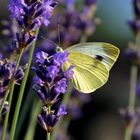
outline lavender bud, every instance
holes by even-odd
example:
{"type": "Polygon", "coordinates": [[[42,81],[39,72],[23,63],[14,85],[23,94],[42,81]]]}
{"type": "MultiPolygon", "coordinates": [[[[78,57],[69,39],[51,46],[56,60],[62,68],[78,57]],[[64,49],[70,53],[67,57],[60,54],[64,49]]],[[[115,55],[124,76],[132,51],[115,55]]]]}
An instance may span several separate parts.
{"type": "Polygon", "coordinates": [[[38,10],[34,16],[36,18],[40,16],[44,13],[45,9],[46,8],[43,8],[39,10],[39,12],[38,10]]]}
{"type": "Polygon", "coordinates": [[[31,37],[27,40],[26,45],[29,46],[35,41],[36,37],[37,36],[33,36],[31,37]]]}
{"type": "Polygon", "coordinates": [[[8,111],[9,107],[7,100],[4,104],[4,106],[2,110],[1,115],[3,115],[8,111]]]}
{"type": "Polygon", "coordinates": [[[46,130],[47,130],[47,128],[43,118],[40,113],[38,116],[38,121],[41,126],[46,130]]]}
{"type": "Polygon", "coordinates": [[[17,81],[22,80],[23,76],[24,76],[24,72],[22,68],[19,68],[16,72],[15,76],[14,77],[15,80],[17,81]]]}

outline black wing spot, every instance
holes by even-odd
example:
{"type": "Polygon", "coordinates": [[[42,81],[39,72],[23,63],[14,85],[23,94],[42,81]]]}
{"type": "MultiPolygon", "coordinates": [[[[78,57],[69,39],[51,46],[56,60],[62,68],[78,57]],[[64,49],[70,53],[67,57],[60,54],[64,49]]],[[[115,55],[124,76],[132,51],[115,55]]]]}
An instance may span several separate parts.
{"type": "Polygon", "coordinates": [[[101,61],[103,60],[103,57],[99,55],[95,55],[97,56],[95,58],[101,61]]]}

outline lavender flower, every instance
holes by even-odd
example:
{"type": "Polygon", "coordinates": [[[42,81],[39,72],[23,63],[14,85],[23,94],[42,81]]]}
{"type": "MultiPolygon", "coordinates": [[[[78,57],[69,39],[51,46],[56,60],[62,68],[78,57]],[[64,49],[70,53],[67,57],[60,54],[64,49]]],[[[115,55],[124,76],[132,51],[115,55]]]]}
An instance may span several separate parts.
{"type": "Polygon", "coordinates": [[[49,33],[47,33],[49,39],[54,41],[55,42],[57,41],[58,33],[57,35],[58,20],[61,27],[60,34],[62,45],[62,46],[66,47],[77,42],[81,39],[82,36],[89,36],[94,33],[96,25],[98,20],[93,20],[94,15],[96,7],[96,2],[95,0],[88,2],[88,5],[90,2],[90,7],[89,4],[88,6],[86,1],[85,0],[85,5],[83,6],[83,10],[82,12],[77,10],[75,7],[77,1],[73,0],[72,1],[68,0],[64,2],[65,8],[64,10],[63,8],[63,14],[61,15],[57,15],[59,14],[54,15],[54,17],[51,21],[50,29],[51,29],[49,33]]]}
{"type": "Polygon", "coordinates": [[[58,111],[58,113],[54,113],[56,112],[54,111],[53,110],[49,112],[47,107],[45,107],[47,106],[43,107],[43,112],[42,113],[38,115],[38,121],[41,126],[48,132],[50,132],[48,133],[52,132],[53,129],[58,122],[60,117],[67,114],[63,106],[62,105],[58,111]]]}
{"type": "Polygon", "coordinates": [[[39,96],[43,101],[46,100],[47,102],[48,98],[52,99],[53,102],[55,102],[54,99],[56,100],[56,96],[57,98],[62,92],[63,94],[66,92],[67,88],[67,78],[72,78],[73,73],[72,68],[74,67],[71,67],[67,70],[63,72],[62,72],[61,68],[64,62],[68,61],[67,57],[69,53],[66,51],[62,52],[58,52],[50,57],[49,58],[48,54],[42,51],[36,54],[36,62],[38,65],[38,69],[34,68],[34,71],[36,71],[35,81],[34,81],[35,83],[33,87],[33,88],[39,96]],[[48,93],[48,89],[49,91],[51,94],[48,93]]]}
{"type": "Polygon", "coordinates": [[[134,30],[134,34],[135,33],[140,31],[140,20],[136,20],[132,21],[129,21],[128,24],[132,30],[133,32],[134,30]]]}
{"type": "Polygon", "coordinates": [[[48,57],[48,54],[42,51],[37,53],[36,54],[36,59],[37,57],[36,62],[39,63],[43,64],[45,59],[49,58],[48,57]]]}
{"type": "Polygon", "coordinates": [[[11,18],[19,18],[20,16],[20,15],[24,13],[23,6],[25,5],[24,0],[10,0],[9,2],[9,6],[8,7],[10,11],[12,14],[11,13],[11,18]]]}
{"type": "MultiPolygon", "coordinates": [[[[8,87],[11,80],[15,80],[13,81],[17,84],[19,84],[19,81],[22,80],[22,79],[24,75],[24,69],[23,67],[19,67],[16,72],[15,70],[15,66],[16,62],[11,63],[7,61],[9,60],[5,59],[1,56],[0,65],[0,106],[1,106],[3,99],[3,98],[5,95],[7,90],[9,90],[8,87]]],[[[8,109],[8,102],[5,102],[4,105],[4,107],[1,114],[4,114],[8,109]]]]}
{"type": "Polygon", "coordinates": [[[138,140],[140,138],[139,131],[139,127],[140,113],[140,108],[138,107],[134,109],[128,109],[130,108],[125,109],[121,109],[120,112],[121,116],[123,117],[125,121],[127,126],[131,126],[133,131],[132,132],[132,140],[138,140]]]}
{"type": "Polygon", "coordinates": [[[137,39],[138,37],[139,39],[140,27],[139,29],[140,13],[140,1],[138,0],[133,0],[133,5],[135,13],[135,19],[133,21],[129,21],[128,24],[134,33],[135,34],[136,42],[134,43],[129,43],[126,51],[126,55],[129,62],[131,62],[131,71],[136,70],[134,73],[131,73],[130,78],[130,84],[131,82],[130,89],[130,93],[129,98],[130,96],[128,107],[130,108],[125,109],[121,109],[120,113],[123,117],[126,123],[125,138],[126,140],[128,137],[133,140],[138,140],[139,138],[137,131],[138,130],[137,128],[139,124],[138,123],[140,119],[140,109],[135,107],[136,97],[135,95],[136,93],[137,79],[138,73],[137,71],[138,67],[137,67],[140,63],[139,58],[140,54],[139,49],[139,43],[137,39]],[[132,98],[133,100],[133,101],[131,100],[132,98]]]}
{"type": "Polygon", "coordinates": [[[68,51],[64,51],[64,54],[63,52],[59,52],[53,55],[53,64],[57,66],[62,66],[62,64],[66,61],[68,61],[67,57],[69,54],[69,52],[68,51]]]}
{"type": "Polygon", "coordinates": [[[140,0],[133,0],[134,10],[134,11],[137,17],[138,16],[139,18],[140,12],[140,0]]]}
{"type": "Polygon", "coordinates": [[[132,30],[135,34],[139,33],[140,29],[140,1],[138,0],[133,0],[134,11],[136,16],[135,20],[129,21],[128,24],[132,30]]]}
{"type": "Polygon", "coordinates": [[[136,65],[140,65],[140,60],[139,62],[140,58],[140,51],[138,50],[137,49],[138,46],[133,43],[129,43],[128,46],[128,47],[125,52],[126,59],[127,59],[129,63],[136,65]]]}
{"type": "Polygon", "coordinates": [[[31,25],[29,26],[34,26],[34,27],[38,25],[40,26],[43,22],[44,24],[44,25],[48,26],[49,22],[48,18],[49,19],[50,18],[52,11],[56,5],[57,3],[52,0],[47,0],[35,1],[31,1],[30,5],[28,2],[27,2],[23,0],[11,0],[9,1],[9,5],[8,7],[11,13],[11,17],[12,19],[15,18],[19,21],[22,25],[26,23],[27,25],[28,23],[29,22],[30,22],[31,25]],[[32,21],[29,21],[29,19],[31,20],[32,17],[33,20],[32,21]]]}
{"type": "Polygon", "coordinates": [[[35,33],[43,23],[46,26],[48,26],[52,11],[57,4],[58,3],[52,0],[42,0],[38,1],[30,0],[32,1],[16,0],[10,0],[9,2],[8,9],[10,10],[11,14],[10,18],[14,19],[18,22],[19,28],[19,30],[23,32],[20,32],[16,33],[16,37],[13,41],[13,45],[15,49],[16,49],[18,53],[20,52],[22,48],[26,48],[28,47],[35,41],[36,37],[35,33]]]}
{"type": "Polygon", "coordinates": [[[62,52],[58,52],[51,56],[50,56],[46,53],[42,51],[36,54],[36,62],[38,66],[38,68],[36,68],[34,67],[33,69],[36,73],[34,80],[34,83],[33,88],[36,93],[43,103],[44,105],[42,113],[38,115],[38,121],[43,128],[48,132],[52,132],[53,129],[57,123],[60,117],[67,114],[65,110],[64,106],[57,107],[57,109],[51,109],[51,107],[55,106],[62,97],[59,96],[65,94],[67,87],[68,78],[72,78],[73,73],[72,68],[74,67],[70,66],[71,67],[67,70],[63,72],[61,69],[63,64],[67,61],[69,61],[68,58],[69,52],[66,51],[62,52]]]}
{"type": "MultiPolygon", "coordinates": [[[[9,105],[7,101],[5,101],[1,114],[2,115],[3,115],[8,111],[9,107],[9,105]]],[[[1,101],[0,101],[1,104],[3,102],[1,101]]]]}
{"type": "Polygon", "coordinates": [[[131,109],[127,108],[129,109],[120,109],[120,113],[123,118],[125,119],[126,123],[127,124],[134,123],[134,124],[138,123],[138,122],[140,118],[140,108],[136,108],[135,110],[131,109]]]}
{"type": "Polygon", "coordinates": [[[62,78],[60,81],[56,82],[56,84],[54,90],[55,92],[59,94],[62,93],[64,94],[66,92],[67,84],[67,79],[66,78],[62,78]]]}

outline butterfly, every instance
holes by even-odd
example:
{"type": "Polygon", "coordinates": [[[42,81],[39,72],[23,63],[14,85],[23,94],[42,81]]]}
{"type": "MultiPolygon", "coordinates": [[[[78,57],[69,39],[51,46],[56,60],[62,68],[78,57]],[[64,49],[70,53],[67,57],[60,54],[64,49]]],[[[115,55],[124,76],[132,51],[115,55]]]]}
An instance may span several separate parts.
{"type": "Polygon", "coordinates": [[[72,64],[74,66],[73,70],[74,74],[73,73],[73,78],[70,80],[75,89],[76,89],[80,92],[85,93],[91,93],[102,86],[107,82],[109,76],[109,72],[113,65],[117,59],[119,55],[119,49],[113,45],[108,43],[98,42],[89,42],[87,43],[82,43],[74,45],[66,49],[66,50],[70,52],[70,53],[68,56],[69,61],[67,61],[63,64],[62,69],[63,71],[67,70],[72,64]]]}

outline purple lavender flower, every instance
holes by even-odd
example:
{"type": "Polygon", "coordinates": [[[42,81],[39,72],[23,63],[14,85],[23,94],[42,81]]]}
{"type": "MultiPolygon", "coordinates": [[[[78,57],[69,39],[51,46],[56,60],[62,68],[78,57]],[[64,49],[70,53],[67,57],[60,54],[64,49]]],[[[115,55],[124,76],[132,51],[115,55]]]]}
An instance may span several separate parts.
{"type": "Polygon", "coordinates": [[[137,34],[138,32],[139,34],[140,28],[140,1],[138,0],[133,0],[133,3],[135,15],[136,16],[135,20],[131,21],[128,22],[128,24],[131,28],[133,32],[137,34]]]}
{"type": "MultiPolygon", "coordinates": [[[[1,55],[0,66],[0,106],[1,106],[3,98],[5,95],[7,90],[9,90],[8,87],[11,80],[15,80],[13,81],[17,84],[20,84],[18,83],[21,79],[22,81],[22,79],[24,75],[24,69],[23,67],[19,67],[16,72],[15,70],[15,66],[16,62],[10,63],[10,61],[9,63],[7,59],[5,60],[1,55]]],[[[5,114],[5,113],[8,109],[8,102],[5,102],[4,105],[3,109],[1,113],[2,115],[5,114]]]]}
{"type": "Polygon", "coordinates": [[[37,75],[37,78],[35,75],[35,81],[34,87],[33,85],[35,91],[39,96],[42,101],[46,100],[47,103],[49,99],[51,99],[53,104],[57,99],[57,98],[60,94],[64,94],[66,92],[67,88],[67,78],[72,78],[73,74],[72,68],[74,67],[72,66],[67,70],[63,72],[62,73],[61,66],[62,66],[64,62],[68,61],[67,55],[68,57],[69,53],[69,52],[66,51],[62,52],[58,52],[53,55],[49,57],[45,52],[41,51],[42,52],[38,52],[36,56],[37,60],[36,61],[39,66],[38,65],[38,69],[34,68],[35,71],[37,75]],[[44,91],[44,88],[50,91],[51,94],[46,93],[45,89],[44,91]],[[41,87],[45,87],[43,88],[41,87]]]}
{"type": "Polygon", "coordinates": [[[48,91],[42,84],[42,86],[36,85],[34,85],[33,88],[36,93],[41,100],[45,103],[48,99],[49,96],[48,91]]]}
{"type": "Polygon", "coordinates": [[[128,109],[130,108],[126,109],[122,109],[120,110],[120,114],[121,114],[125,121],[127,126],[131,125],[133,131],[132,132],[132,140],[139,140],[140,136],[139,130],[140,130],[139,122],[140,118],[140,108],[138,107],[134,109],[128,109]]]}
{"type": "Polygon", "coordinates": [[[36,59],[37,57],[36,61],[38,64],[38,62],[42,64],[43,64],[46,59],[48,58],[48,54],[43,51],[36,53],[36,59]]]}
{"type": "Polygon", "coordinates": [[[135,126],[137,124],[140,118],[140,108],[136,108],[135,110],[127,108],[128,109],[120,109],[120,113],[121,115],[124,119],[127,125],[128,124],[133,123],[135,126]]]}
{"type": "Polygon", "coordinates": [[[55,66],[49,66],[47,69],[47,73],[46,74],[47,80],[48,78],[51,83],[54,79],[54,77],[55,79],[59,71],[58,67],[54,65],[55,66]]]}
{"type": "Polygon", "coordinates": [[[10,10],[11,14],[11,18],[16,20],[19,26],[19,31],[23,31],[21,32],[16,33],[16,37],[13,41],[14,48],[16,49],[18,53],[20,52],[22,48],[26,48],[30,46],[36,39],[36,32],[43,23],[46,26],[48,26],[51,15],[54,8],[57,4],[57,2],[55,2],[52,0],[42,0],[38,1],[30,0],[32,1],[16,0],[10,0],[9,2],[8,9],[10,10]]]}
{"type": "Polygon", "coordinates": [[[130,43],[129,42],[128,47],[125,52],[125,55],[129,63],[130,62],[131,64],[140,65],[140,60],[139,62],[140,56],[140,51],[136,49],[136,45],[134,43],[130,43]]]}
{"type": "Polygon", "coordinates": [[[9,0],[8,10],[9,9],[11,13],[11,16],[9,16],[13,19],[14,18],[18,18],[22,15],[20,14],[24,14],[24,9],[23,11],[24,4],[25,6],[24,0],[9,0]]]}
{"type": "Polygon", "coordinates": [[[59,93],[57,94],[62,93],[64,94],[66,92],[67,86],[67,80],[68,79],[64,78],[60,80],[56,83],[56,84],[54,89],[56,93],[59,93]]]}
{"type": "Polygon", "coordinates": [[[93,20],[94,15],[96,7],[96,1],[94,0],[87,0],[85,5],[83,6],[83,10],[82,12],[77,10],[75,7],[77,1],[73,0],[66,0],[64,4],[65,5],[65,9],[63,9],[63,14],[61,15],[55,15],[55,17],[51,20],[50,31],[51,32],[47,33],[49,39],[54,41],[55,43],[57,40],[57,36],[58,38],[57,32],[58,20],[61,27],[60,36],[61,38],[62,46],[66,47],[71,45],[77,42],[81,39],[82,35],[89,36],[93,34],[95,30],[96,24],[98,24],[99,22],[97,23],[97,20],[93,20]]]}
{"type": "Polygon", "coordinates": [[[44,86],[43,85],[43,81],[36,75],[35,74],[33,81],[34,79],[34,82],[38,85],[44,86]]]}
{"type": "Polygon", "coordinates": [[[42,113],[38,115],[38,121],[41,126],[48,132],[50,132],[48,133],[52,132],[53,128],[55,127],[58,122],[60,117],[67,114],[63,106],[61,106],[57,114],[56,115],[55,111],[51,110],[53,111],[49,112],[47,107],[43,107],[43,109],[42,113]]]}
{"type": "Polygon", "coordinates": [[[67,51],[63,51],[65,52],[59,52],[53,55],[53,64],[57,66],[62,66],[62,64],[66,61],[68,61],[67,57],[69,54],[69,52],[67,51]]]}
{"type": "Polygon", "coordinates": [[[42,8],[44,8],[44,11],[42,15],[42,21],[46,27],[47,25],[48,27],[49,22],[48,18],[52,17],[51,16],[52,11],[57,4],[56,2],[53,2],[53,0],[43,0],[42,3],[42,8]]]}
{"type": "Polygon", "coordinates": [[[27,3],[23,1],[25,0],[10,0],[9,5],[8,7],[11,12],[11,18],[21,19],[20,20],[20,25],[25,24],[25,19],[26,21],[25,17],[28,18],[29,18],[30,15],[34,20],[32,21],[35,22],[30,24],[34,25],[35,28],[35,24],[34,24],[36,21],[36,26],[38,23],[39,27],[43,22],[47,27],[49,23],[49,19],[51,15],[52,11],[56,5],[57,3],[52,0],[47,0],[35,1],[37,2],[32,1],[32,3],[27,3]]]}
{"type": "Polygon", "coordinates": [[[65,107],[66,106],[60,106],[59,111],[58,109],[57,116],[59,117],[64,115],[68,115],[67,114],[65,107]]]}
{"type": "Polygon", "coordinates": [[[74,78],[73,77],[74,72],[73,72],[72,68],[73,70],[74,66],[70,66],[64,73],[64,76],[70,79],[74,78]]]}
{"type": "Polygon", "coordinates": [[[133,0],[134,10],[136,15],[139,16],[140,16],[140,0],[133,0]]]}
{"type": "MultiPolygon", "coordinates": [[[[3,115],[8,111],[9,107],[9,105],[7,101],[5,101],[1,114],[2,115],[3,115]]],[[[0,103],[2,102],[1,100],[0,103]]]]}
{"type": "Polygon", "coordinates": [[[19,81],[23,79],[22,78],[24,77],[24,69],[21,67],[19,67],[14,76],[15,81],[19,81]]]}
{"type": "Polygon", "coordinates": [[[133,21],[129,21],[128,24],[132,30],[133,31],[136,33],[140,31],[140,21],[139,20],[135,20],[133,21]]]}
{"type": "Polygon", "coordinates": [[[36,63],[38,64],[38,68],[34,68],[34,72],[35,71],[37,75],[36,77],[35,75],[33,88],[36,93],[43,103],[44,104],[43,111],[42,113],[38,115],[38,121],[43,128],[48,132],[51,132],[59,120],[60,117],[67,114],[67,113],[64,106],[58,106],[57,105],[58,101],[63,97],[61,96],[60,98],[60,94],[61,95],[65,94],[67,87],[68,78],[72,78],[73,72],[72,70],[73,66],[72,66],[67,70],[63,72],[61,69],[62,65],[67,61],[69,61],[68,58],[69,52],[66,51],[62,52],[58,52],[51,56],[48,56],[48,54],[42,51],[37,53],[36,58],[37,58],[36,63]],[[51,109],[52,106],[55,106],[56,104],[57,108],[58,109],[51,109]]]}
{"type": "Polygon", "coordinates": [[[16,81],[14,82],[17,82],[22,79],[24,75],[24,71],[22,67],[19,67],[15,73],[15,75],[12,74],[14,74],[15,66],[15,61],[14,63],[10,63],[6,60],[2,66],[1,67],[1,72],[0,73],[5,76],[6,79],[10,81],[12,79],[16,81]]]}

